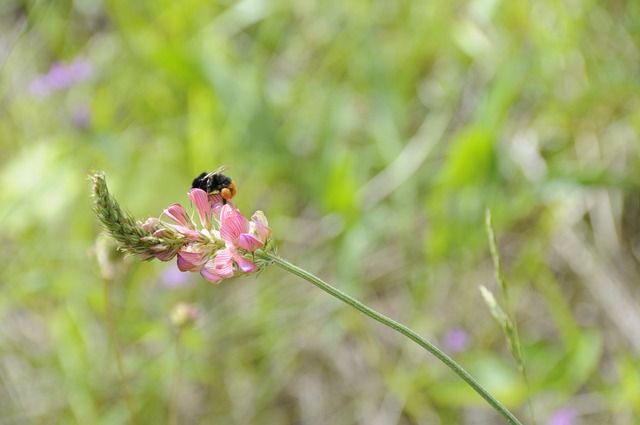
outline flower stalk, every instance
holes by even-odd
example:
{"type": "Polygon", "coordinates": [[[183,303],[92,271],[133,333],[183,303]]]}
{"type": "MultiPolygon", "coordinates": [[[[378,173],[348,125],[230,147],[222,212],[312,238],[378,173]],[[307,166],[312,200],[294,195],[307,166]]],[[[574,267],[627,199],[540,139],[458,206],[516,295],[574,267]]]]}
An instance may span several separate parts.
{"type": "Polygon", "coordinates": [[[374,310],[312,274],[275,255],[261,250],[256,250],[255,255],[307,281],[341,301],[356,309],[364,314],[407,337],[422,347],[437,358],[461,378],[481,396],[512,425],[521,425],[517,418],[472,377],[467,371],[446,354],[409,328],[374,310]]]}
{"type": "Polygon", "coordinates": [[[89,177],[93,184],[93,196],[94,204],[93,209],[106,231],[113,239],[121,250],[127,253],[136,255],[145,260],[156,258],[162,259],[164,253],[175,255],[184,242],[180,240],[179,234],[175,230],[158,220],[152,218],[143,223],[121,208],[118,203],[108,190],[104,174],[99,172],[89,177]]]}

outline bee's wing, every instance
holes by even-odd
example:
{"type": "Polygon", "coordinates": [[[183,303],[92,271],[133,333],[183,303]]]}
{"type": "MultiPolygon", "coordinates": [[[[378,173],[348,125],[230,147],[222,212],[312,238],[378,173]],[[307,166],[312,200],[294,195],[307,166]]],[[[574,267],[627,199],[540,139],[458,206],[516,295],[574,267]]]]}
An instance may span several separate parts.
{"type": "Polygon", "coordinates": [[[217,169],[209,173],[205,176],[202,178],[208,178],[215,174],[220,174],[228,168],[227,165],[229,164],[224,164],[226,165],[221,166],[217,169]]]}

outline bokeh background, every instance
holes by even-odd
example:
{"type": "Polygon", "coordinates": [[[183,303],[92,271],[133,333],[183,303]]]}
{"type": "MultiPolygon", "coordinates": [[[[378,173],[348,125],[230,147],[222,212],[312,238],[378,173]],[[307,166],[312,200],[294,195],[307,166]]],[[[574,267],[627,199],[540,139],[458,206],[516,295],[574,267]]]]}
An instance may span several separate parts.
{"type": "Polygon", "coordinates": [[[274,266],[260,274],[211,285],[195,274],[179,274],[174,264],[110,257],[109,268],[96,261],[108,251],[96,241],[101,230],[91,210],[89,172],[104,170],[112,193],[136,217],[157,216],[173,201],[189,205],[185,194],[196,174],[226,164],[239,189],[235,204],[247,215],[260,208],[269,218],[281,255],[420,333],[452,355],[525,423],[534,423],[526,402],[529,396],[538,424],[640,424],[639,190],[640,72],[640,1],[546,0],[397,1],[121,0],[0,1],[0,424],[156,424],[496,424],[504,421],[454,374],[419,347],[274,266]],[[478,292],[484,284],[504,303],[496,284],[484,225],[485,209],[492,212],[513,311],[525,351],[529,388],[523,382],[504,336],[478,292]],[[179,334],[168,318],[173,307],[183,301],[200,308],[199,321],[179,334]],[[106,320],[105,287],[109,288],[112,321],[106,320]],[[108,330],[112,325],[120,351],[118,356],[108,330]],[[123,394],[118,358],[129,390],[123,394]]]}

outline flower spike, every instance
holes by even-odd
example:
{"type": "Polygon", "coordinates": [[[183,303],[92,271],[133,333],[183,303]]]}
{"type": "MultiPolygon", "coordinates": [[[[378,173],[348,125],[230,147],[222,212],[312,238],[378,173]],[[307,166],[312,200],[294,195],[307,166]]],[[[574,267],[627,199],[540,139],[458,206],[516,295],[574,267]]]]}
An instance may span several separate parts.
{"type": "Polygon", "coordinates": [[[185,272],[200,272],[204,279],[214,283],[238,275],[252,273],[259,269],[253,258],[253,252],[264,247],[271,235],[271,231],[262,212],[256,212],[252,217],[251,223],[232,203],[224,200],[220,194],[208,194],[203,190],[196,188],[189,191],[188,196],[198,212],[202,229],[197,225],[181,204],[174,203],[163,210],[163,215],[174,223],[168,223],[157,218],[150,218],[143,223],[135,220],[129,215],[121,210],[114,198],[109,195],[103,174],[97,173],[91,177],[94,183],[94,208],[108,233],[117,241],[120,249],[139,256],[146,260],[156,258],[162,261],[168,261],[177,256],[177,265],[179,270],[185,272]]]}

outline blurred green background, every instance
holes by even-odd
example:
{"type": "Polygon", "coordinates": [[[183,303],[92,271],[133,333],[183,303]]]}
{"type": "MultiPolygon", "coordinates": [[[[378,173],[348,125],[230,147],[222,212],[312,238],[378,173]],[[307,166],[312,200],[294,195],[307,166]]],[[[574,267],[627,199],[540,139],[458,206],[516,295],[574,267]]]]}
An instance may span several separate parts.
{"type": "Polygon", "coordinates": [[[117,259],[112,277],[97,265],[95,244],[100,228],[91,210],[89,172],[102,169],[117,200],[137,217],[157,216],[173,201],[189,205],[185,195],[197,173],[226,164],[239,189],[235,204],[247,215],[260,208],[269,218],[281,255],[417,331],[452,355],[525,423],[533,423],[526,401],[529,393],[538,424],[640,424],[639,184],[640,78],[640,1],[593,1],[294,1],[110,0],[0,1],[0,253],[0,424],[159,424],[495,424],[504,422],[452,372],[413,344],[274,266],[258,276],[232,279],[214,287],[195,274],[176,274],[175,264],[117,259]],[[485,209],[491,208],[514,312],[525,349],[530,390],[523,383],[503,335],[480,296],[479,284],[498,294],[484,226],[485,209]],[[130,417],[105,316],[105,286],[110,283],[110,303],[134,420],[130,417]],[[199,306],[202,318],[179,335],[167,317],[179,301],[199,306]]]}

